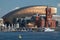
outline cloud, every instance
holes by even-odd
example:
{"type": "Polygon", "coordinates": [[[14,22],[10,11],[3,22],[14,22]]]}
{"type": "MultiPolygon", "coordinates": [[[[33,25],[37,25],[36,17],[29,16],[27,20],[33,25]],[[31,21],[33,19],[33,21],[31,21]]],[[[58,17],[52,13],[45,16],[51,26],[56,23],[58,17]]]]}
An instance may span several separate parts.
{"type": "Polygon", "coordinates": [[[60,7],[60,3],[58,3],[57,6],[60,7]]]}

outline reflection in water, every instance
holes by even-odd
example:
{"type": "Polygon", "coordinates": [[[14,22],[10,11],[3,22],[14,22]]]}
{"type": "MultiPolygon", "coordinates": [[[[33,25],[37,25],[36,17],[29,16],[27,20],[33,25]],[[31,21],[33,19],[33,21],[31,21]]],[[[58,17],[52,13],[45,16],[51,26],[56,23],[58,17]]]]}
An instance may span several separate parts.
{"type": "Polygon", "coordinates": [[[60,40],[60,32],[0,32],[0,40],[60,40]]]}

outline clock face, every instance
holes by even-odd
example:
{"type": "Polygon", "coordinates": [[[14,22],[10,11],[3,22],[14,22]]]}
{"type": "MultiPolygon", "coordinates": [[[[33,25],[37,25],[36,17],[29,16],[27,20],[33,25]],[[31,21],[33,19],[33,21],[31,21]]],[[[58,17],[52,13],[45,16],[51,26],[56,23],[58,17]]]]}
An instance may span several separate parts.
{"type": "Polygon", "coordinates": [[[46,8],[46,13],[49,14],[51,13],[51,8],[46,8]]]}
{"type": "Polygon", "coordinates": [[[48,20],[51,20],[51,18],[48,18],[48,20]]]}

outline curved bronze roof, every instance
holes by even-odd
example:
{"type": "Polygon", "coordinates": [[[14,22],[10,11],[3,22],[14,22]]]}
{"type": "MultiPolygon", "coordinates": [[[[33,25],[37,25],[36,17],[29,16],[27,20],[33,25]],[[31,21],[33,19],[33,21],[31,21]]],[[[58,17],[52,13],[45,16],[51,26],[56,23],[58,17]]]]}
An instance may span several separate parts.
{"type": "MultiPolygon", "coordinates": [[[[24,16],[29,16],[33,14],[37,14],[36,13],[43,15],[46,14],[45,8],[46,10],[47,6],[28,6],[26,7],[20,8],[10,12],[2,17],[5,18],[6,18],[14,16],[14,17],[21,16],[19,17],[24,16]]],[[[51,13],[54,14],[56,13],[56,9],[55,11],[56,8],[54,7],[50,7],[51,9],[51,13]]]]}
{"type": "MultiPolygon", "coordinates": [[[[13,18],[18,18],[27,16],[31,16],[37,13],[41,15],[47,14],[46,13],[45,8],[46,10],[47,6],[36,5],[34,6],[29,6],[20,8],[12,11],[8,13],[2,17],[4,20],[4,22],[9,21],[11,24],[13,20],[13,18]]],[[[56,13],[56,8],[54,7],[50,7],[51,9],[51,13],[54,14],[56,13]]]]}

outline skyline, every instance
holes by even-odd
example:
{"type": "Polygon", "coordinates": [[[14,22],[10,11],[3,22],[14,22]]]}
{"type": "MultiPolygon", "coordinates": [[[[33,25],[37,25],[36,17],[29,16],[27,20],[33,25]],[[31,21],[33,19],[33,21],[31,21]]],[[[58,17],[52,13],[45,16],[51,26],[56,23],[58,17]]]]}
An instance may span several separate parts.
{"type": "Polygon", "coordinates": [[[44,5],[53,6],[57,8],[57,14],[60,15],[60,0],[42,0],[44,1],[40,0],[4,0],[6,1],[2,0],[0,2],[0,17],[1,17],[9,12],[13,10],[17,10],[16,9],[28,6],[35,5],[44,5]]]}

